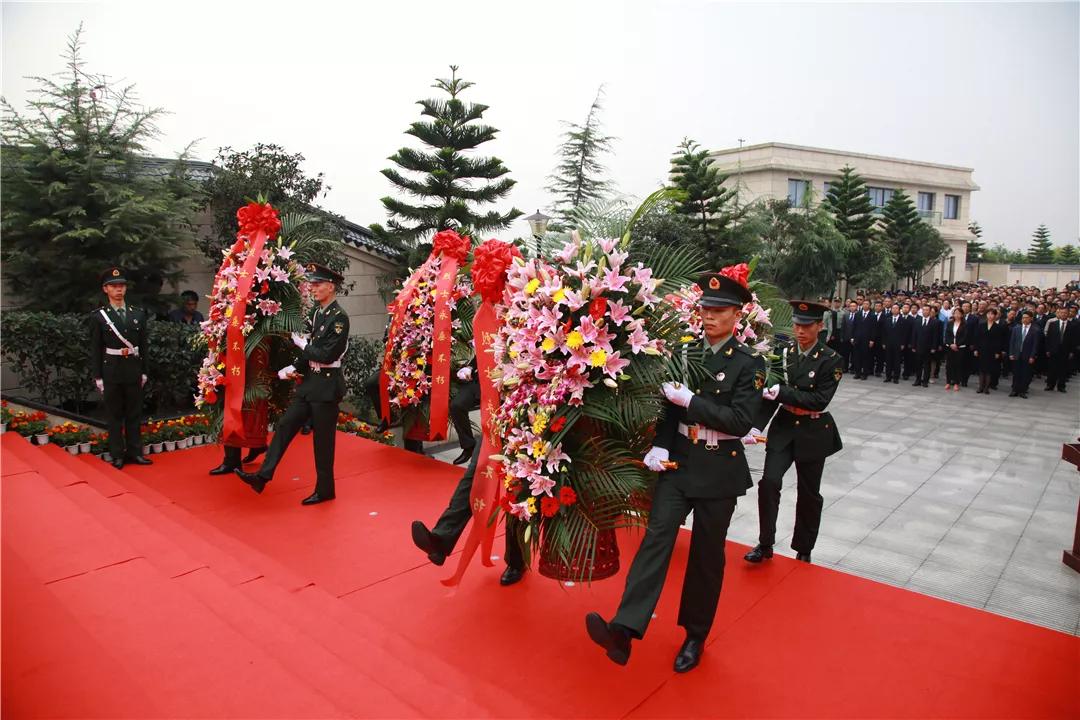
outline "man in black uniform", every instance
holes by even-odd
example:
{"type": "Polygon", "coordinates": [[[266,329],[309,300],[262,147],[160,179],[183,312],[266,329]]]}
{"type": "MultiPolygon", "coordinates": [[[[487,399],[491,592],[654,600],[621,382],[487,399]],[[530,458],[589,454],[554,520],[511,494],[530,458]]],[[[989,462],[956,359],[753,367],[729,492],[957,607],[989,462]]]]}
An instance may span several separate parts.
{"type": "Polygon", "coordinates": [[[127,282],[122,268],[111,267],[101,275],[102,288],[110,302],[91,315],[91,354],[92,372],[97,388],[102,394],[107,416],[109,451],[114,466],[119,469],[127,462],[148,466],[153,462],[143,456],[140,424],[143,397],[142,388],[147,379],[146,370],[147,332],[148,315],[146,311],[125,305],[127,282]]]}
{"type": "Polygon", "coordinates": [[[345,384],[341,368],[341,360],[348,346],[349,332],[349,318],[336,301],[337,286],[344,280],[341,275],[321,265],[309,264],[307,276],[317,303],[308,320],[310,332],[308,337],[293,333],[293,341],[301,351],[301,361],[305,367],[299,371],[291,365],[278,373],[283,379],[302,375],[303,379],[287,409],[278,424],[265,458],[258,471],[252,473],[239,469],[235,472],[258,493],[262,492],[295,435],[309,417],[312,421],[314,437],[313,442],[317,479],[315,492],[301,502],[305,506],[335,499],[335,489],[333,465],[339,404],[345,393],[345,384]]]}
{"type": "Polygon", "coordinates": [[[855,320],[853,350],[855,379],[866,380],[873,372],[873,353],[878,331],[877,319],[870,309],[870,301],[864,301],[861,310],[856,316],[855,320]]]}
{"type": "Polygon", "coordinates": [[[910,328],[908,319],[900,314],[901,306],[895,303],[891,308],[891,314],[882,321],[880,335],[885,357],[885,382],[899,383],[903,355],[910,337],[910,328]]]}
{"type": "Polygon", "coordinates": [[[820,486],[825,459],[843,448],[835,421],[826,409],[836,390],[843,373],[842,358],[816,340],[819,306],[809,301],[791,301],[795,341],[777,349],[779,367],[783,382],[764,391],[765,400],[755,426],[763,428],[772,420],[768,436],[765,465],[758,493],[759,517],[759,543],[743,557],[748,562],[757,563],[772,557],[783,477],[794,461],[797,474],[796,518],[791,546],[799,560],[809,563],[819,530],[823,505],[820,486]]]}
{"type": "MultiPolygon", "coordinates": [[[[467,524],[473,517],[470,505],[470,495],[479,458],[481,443],[476,443],[472,451],[470,464],[455,489],[449,504],[440,517],[433,529],[429,530],[423,522],[416,520],[411,525],[412,540],[417,547],[427,554],[428,559],[437,566],[443,565],[447,556],[453,553],[454,548],[467,524]]],[[[516,539],[517,533],[508,526],[505,535],[504,559],[507,566],[500,579],[500,584],[504,586],[515,584],[524,577],[525,565],[521,549],[516,539]]],[[[508,524],[517,520],[507,517],[508,524]]]]}
{"type": "Polygon", "coordinates": [[[724,574],[726,534],[737,500],[752,484],[741,438],[747,434],[759,410],[765,379],[764,359],[732,335],[743,305],[751,300],[751,293],[744,284],[720,274],[709,273],[699,279],[709,378],[695,390],[677,383],[664,383],[662,389],[667,399],[662,420],[658,424],[654,446],[645,457],[645,466],[662,474],[657,481],[646,533],[629,571],[619,610],[609,624],[597,613],[588,613],[585,626],[592,640],[606,650],[608,658],[621,665],[629,660],[631,640],[643,638],[662,589],[679,528],[691,510],[695,514],[678,621],[686,630],[686,639],[675,658],[674,671],[684,673],[697,666],[716,611],[724,574]],[[667,461],[678,463],[673,470],[667,461]]]}

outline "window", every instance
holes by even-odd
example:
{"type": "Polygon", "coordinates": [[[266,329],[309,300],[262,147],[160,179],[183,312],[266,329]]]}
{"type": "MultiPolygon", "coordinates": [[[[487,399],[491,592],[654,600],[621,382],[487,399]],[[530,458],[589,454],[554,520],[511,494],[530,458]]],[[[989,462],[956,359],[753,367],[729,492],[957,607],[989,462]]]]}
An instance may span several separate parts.
{"type": "Polygon", "coordinates": [[[833,187],[836,183],[829,181],[825,181],[823,184],[823,196],[827,196],[833,187]]]}
{"type": "Polygon", "coordinates": [[[924,213],[928,213],[934,211],[934,206],[935,194],[928,192],[918,192],[918,210],[924,213]]]}
{"type": "Polygon", "coordinates": [[[884,207],[891,198],[895,191],[889,188],[871,187],[867,187],[867,193],[873,206],[879,208],[884,207]]]}
{"type": "Polygon", "coordinates": [[[946,194],[944,197],[944,219],[959,219],[960,201],[960,196],[950,195],[946,194]]]}
{"type": "Polygon", "coordinates": [[[801,207],[805,201],[810,189],[810,181],[802,180],[789,179],[788,184],[788,199],[793,207],[801,207]]]}

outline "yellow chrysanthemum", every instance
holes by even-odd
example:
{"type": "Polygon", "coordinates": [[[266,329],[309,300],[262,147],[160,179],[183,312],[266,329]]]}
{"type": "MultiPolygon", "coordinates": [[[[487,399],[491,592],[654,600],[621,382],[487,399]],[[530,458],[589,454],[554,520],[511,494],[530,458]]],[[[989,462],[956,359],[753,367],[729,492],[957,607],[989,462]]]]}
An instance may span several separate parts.
{"type": "Polygon", "coordinates": [[[561,302],[565,299],[566,293],[565,289],[560,287],[552,295],[552,299],[556,302],[561,302]]]}
{"type": "Polygon", "coordinates": [[[691,335],[685,335],[681,336],[680,341],[684,343],[689,343],[695,338],[691,335]]]}
{"type": "Polygon", "coordinates": [[[419,357],[416,362],[418,366],[422,367],[426,366],[426,358],[422,357],[419,357]]]}
{"type": "Polygon", "coordinates": [[[590,355],[589,362],[592,367],[601,367],[605,365],[607,357],[605,352],[601,349],[596,349],[590,355]]]}
{"type": "Polygon", "coordinates": [[[541,348],[546,352],[550,352],[555,349],[556,344],[553,338],[548,337],[543,340],[541,344],[541,348]]]}
{"type": "Polygon", "coordinates": [[[538,435],[543,432],[547,425],[548,417],[546,413],[541,412],[536,415],[533,422],[532,429],[533,433],[538,435]]]}
{"type": "Polygon", "coordinates": [[[503,484],[505,489],[509,490],[514,482],[515,478],[511,473],[507,473],[504,478],[503,484]]]}
{"type": "Polygon", "coordinates": [[[535,278],[528,282],[524,289],[525,294],[532,295],[537,290],[540,285],[540,281],[535,278]]]}
{"type": "Polygon", "coordinates": [[[572,330],[568,335],[566,339],[567,348],[574,349],[581,347],[584,343],[584,339],[580,331],[576,330],[572,330]]]}
{"type": "Polygon", "coordinates": [[[537,502],[536,497],[529,497],[527,501],[528,511],[529,509],[530,514],[535,514],[537,510],[537,502]]]}
{"type": "Polygon", "coordinates": [[[407,388],[405,393],[407,397],[411,398],[414,397],[415,393],[413,389],[411,388],[407,388]]]}

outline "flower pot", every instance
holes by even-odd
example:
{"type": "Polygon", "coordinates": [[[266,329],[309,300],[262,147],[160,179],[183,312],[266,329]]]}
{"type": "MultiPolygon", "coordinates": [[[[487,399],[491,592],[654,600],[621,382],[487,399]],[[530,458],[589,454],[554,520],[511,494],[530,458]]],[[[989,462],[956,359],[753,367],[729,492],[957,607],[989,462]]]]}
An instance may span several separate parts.
{"type": "Polygon", "coordinates": [[[151,448],[153,453],[159,453],[163,452],[163,442],[156,442],[151,444],[151,448]]]}
{"type": "Polygon", "coordinates": [[[592,566],[591,579],[586,566],[568,566],[560,561],[557,555],[549,551],[545,541],[542,545],[540,553],[539,572],[543,576],[561,581],[580,581],[584,579],[601,580],[617,574],[620,566],[617,539],[614,529],[599,532],[594,560],[592,566]]]}
{"type": "Polygon", "coordinates": [[[193,444],[197,446],[203,444],[203,436],[201,435],[196,435],[192,437],[193,444]]]}
{"type": "Polygon", "coordinates": [[[71,455],[78,455],[80,451],[78,444],[75,444],[64,447],[71,455]]]}
{"type": "Polygon", "coordinates": [[[109,452],[105,452],[100,456],[103,461],[107,462],[111,462],[112,460],[111,454],[109,452]]]}
{"type": "Polygon", "coordinates": [[[89,453],[91,450],[91,442],[83,442],[78,445],[79,453],[89,453]]]}
{"type": "Polygon", "coordinates": [[[37,444],[41,446],[48,444],[50,438],[48,434],[39,434],[35,435],[35,439],[37,444]]]}
{"type": "Polygon", "coordinates": [[[6,432],[7,428],[7,423],[0,423],[0,434],[2,434],[6,432]]]}
{"type": "Polygon", "coordinates": [[[164,447],[165,451],[172,451],[176,450],[176,441],[170,441],[164,441],[164,447]]]}

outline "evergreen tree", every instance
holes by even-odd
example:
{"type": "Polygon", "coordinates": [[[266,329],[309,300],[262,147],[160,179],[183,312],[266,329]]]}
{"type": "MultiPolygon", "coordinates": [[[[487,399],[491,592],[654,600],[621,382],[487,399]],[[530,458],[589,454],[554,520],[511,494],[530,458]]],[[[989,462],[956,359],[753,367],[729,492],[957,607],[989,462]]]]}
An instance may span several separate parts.
{"type": "Polygon", "coordinates": [[[873,214],[873,209],[863,180],[850,165],[840,169],[840,177],[830,185],[823,204],[832,215],[836,229],[847,241],[848,253],[838,275],[845,277],[860,286],[884,287],[887,280],[881,276],[882,264],[888,254],[876,229],[877,219],[873,214]]]}
{"type": "Polygon", "coordinates": [[[926,269],[949,253],[949,249],[937,230],[922,221],[912,200],[902,189],[898,189],[883,209],[883,226],[885,239],[893,255],[896,272],[910,280],[914,287],[926,269]]]}
{"type": "Polygon", "coordinates": [[[711,163],[708,150],[699,149],[698,143],[686,137],[671,160],[671,169],[673,184],[682,194],[675,208],[677,212],[688,217],[698,232],[706,255],[707,267],[718,268],[731,256],[734,244],[733,229],[735,223],[746,211],[736,211],[737,188],[724,188],[723,184],[728,176],[722,173],[711,163]]]}
{"type": "Polygon", "coordinates": [[[165,167],[144,157],[147,145],[159,134],[154,124],[164,110],[138,106],[132,85],[116,90],[108,87],[103,76],[89,74],[84,68],[80,27],[69,39],[65,56],[67,70],[53,78],[35,77],[36,89],[25,116],[3,99],[2,154],[2,255],[6,280],[28,308],[56,311],[85,311],[102,302],[99,275],[108,265],[122,265],[133,281],[128,297],[131,304],[143,304],[156,296],[163,281],[179,279],[183,249],[194,237],[194,214],[202,202],[196,185],[187,178],[182,159],[165,167]]]}
{"type": "Polygon", "coordinates": [[[1066,245],[1057,249],[1057,264],[1070,265],[1080,264],[1080,253],[1078,253],[1075,247],[1071,245],[1066,245]]]}
{"type": "Polygon", "coordinates": [[[1054,259],[1054,255],[1049,231],[1045,225],[1040,225],[1033,234],[1033,238],[1027,253],[1027,262],[1037,264],[1046,264],[1053,263],[1054,259]]]}
{"type": "Polygon", "coordinates": [[[417,199],[416,204],[389,197],[382,198],[382,203],[390,215],[386,229],[376,224],[371,228],[379,239],[403,250],[417,249],[418,244],[437,231],[453,227],[476,233],[483,233],[504,228],[522,214],[519,210],[482,212],[477,206],[494,203],[508,194],[515,184],[501,160],[495,157],[472,156],[470,152],[495,138],[498,130],[481,122],[487,105],[463,102],[458,96],[474,85],[457,77],[457,66],[451,65],[451,79],[437,79],[433,86],[449,95],[448,99],[426,99],[420,101],[422,119],[411,124],[406,133],[418,139],[427,149],[403,148],[388,158],[411,177],[394,168],[383,169],[382,173],[395,187],[417,199]]]}
{"type": "Polygon", "coordinates": [[[756,216],[764,221],[762,237],[764,241],[758,268],[770,282],[782,289],[789,297],[810,299],[831,294],[838,274],[842,271],[852,243],[837,230],[832,214],[823,205],[801,212],[793,211],[789,201],[770,199],[755,209],[756,216]]]}
{"type": "Polygon", "coordinates": [[[967,242],[967,262],[974,263],[982,263],[985,250],[984,244],[981,241],[983,230],[977,221],[973,220],[969,223],[968,229],[975,238],[967,242]]]}
{"type": "Polygon", "coordinates": [[[556,197],[554,207],[559,223],[570,226],[575,225],[571,213],[587,203],[603,199],[612,190],[612,182],[603,178],[606,169],[601,160],[602,156],[612,152],[611,144],[616,138],[602,134],[599,117],[603,89],[601,86],[590,108],[584,124],[566,123],[567,129],[562,135],[563,141],[558,150],[559,163],[549,178],[550,184],[545,188],[556,197]]]}

